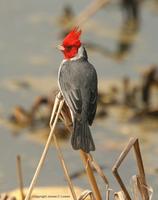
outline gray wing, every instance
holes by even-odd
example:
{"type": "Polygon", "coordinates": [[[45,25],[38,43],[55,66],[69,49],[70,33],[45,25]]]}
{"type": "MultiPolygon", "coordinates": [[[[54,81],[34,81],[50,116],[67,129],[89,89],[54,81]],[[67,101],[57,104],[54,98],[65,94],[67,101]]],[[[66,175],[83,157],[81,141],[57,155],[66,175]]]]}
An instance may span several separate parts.
{"type": "Polygon", "coordinates": [[[96,72],[93,66],[86,61],[80,60],[77,61],[73,62],[67,62],[61,66],[61,69],[59,75],[59,83],[60,89],[62,93],[67,104],[73,113],[75,117],[80,118],[84,120],[88,120],[90,126],[92,123],[96,112],[97,100],[97,77],[96,72]]]}
{"type": "Polygon", "coordinates": [[[96,113],[97,103],[97,97],[98,93],[97,95],[97,90],[95,91],[91,91],[89,104],[88,115],[88,120],[90,126],[92,124],[96,113]]]}

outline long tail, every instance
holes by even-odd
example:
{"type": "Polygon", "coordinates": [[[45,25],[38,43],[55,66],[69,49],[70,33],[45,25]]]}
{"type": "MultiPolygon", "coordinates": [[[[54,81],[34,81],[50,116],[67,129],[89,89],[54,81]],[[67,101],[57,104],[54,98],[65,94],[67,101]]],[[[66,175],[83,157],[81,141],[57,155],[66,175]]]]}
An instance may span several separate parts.
{"type": "Polygon", "coordinates": [[[83,122],[76,120],[75,119],[74,126],[74,131],[72,135],[71,142],[73,149],[77,150],[78,149],[82,149],[84,152],[89,153],[90,151],[94,151],[95,149],[95,147],[92,136],[91,135],[90,129],[88,125],[88,123],[83,122]]]}

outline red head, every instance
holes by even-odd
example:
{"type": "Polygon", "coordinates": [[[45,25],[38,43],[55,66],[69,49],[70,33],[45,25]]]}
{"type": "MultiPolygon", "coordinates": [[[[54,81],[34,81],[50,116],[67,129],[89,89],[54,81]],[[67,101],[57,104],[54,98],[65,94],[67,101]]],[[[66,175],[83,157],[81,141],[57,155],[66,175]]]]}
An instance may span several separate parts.
{"type": "Polygon", "coordinates": [[[65,37],[61,46],[59,46],[59,49],[63,52],[65,60],[66,59],[70,59],[74,57],[75,57],[78,52],[78,50],[81,45],[80,39],[81,31],[82,30],[78,30],[78,27],[76,27],[65,37]]]}

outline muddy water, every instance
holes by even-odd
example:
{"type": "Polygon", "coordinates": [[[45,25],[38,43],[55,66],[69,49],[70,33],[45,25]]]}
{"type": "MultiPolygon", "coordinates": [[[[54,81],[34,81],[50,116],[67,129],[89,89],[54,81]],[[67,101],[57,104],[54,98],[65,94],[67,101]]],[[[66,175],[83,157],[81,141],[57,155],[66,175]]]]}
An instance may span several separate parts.
{"type": "MultiPolygon", "coordinates": [[[[57,19],[62,11],[65,1],[57,1],[39,0],[34,1],[2,0],[0,10],[0,104],[0,191],[6,191],[17,187],[16,174],[16,154],[22,155],[22,161],[25,185],[28,186],[43,149],[43,143],[35,140],[27,133],[38,134],[38,130],[34,131],[26,128],[22,129],[11,125],[7,120],[12,110],[15,105],[22,105],[24,108],[29,109],[35,97],[42,94],[50,94],[52,89],[56,87],[56,80],[59,63],[61,62],[62,56],[54,47],[59,41],[59,34],[61,29],[57,21],[57,19]]],[[[122,16],[119,6],[114,4],[107,7],[95,15],[85,27],[85,32],[82,38],[85,43],[89,43],[97,45],[97,51],[89,49],[89,59],[96,67],[98,74],[99,80],[118,80],[127,75],[133,79],[138,79],[140,72],[149,65],[157,62],[157,52],[158,46],[157,42],[158,28],[158,11],[153,1],[147,1],[142,6],[141,15],[141,25],[139,31],[131,36],[132,42],[129,49],[121,59],[118,55],[122,36],[122,16]]],[[[109,109],[109,117],[101,120],[96,120],[92,128],[97,150],[93,155],[99,163],[103,165],[111,183],[112,188],[120,189],[112,176],[111,168],[119,154],[131,136],[139,137],[148,181],[155,191],[153,199],[156,199],[158,184],[158,157],[157,159],[158,149],[157,145],[158,139],[157,131],[158,129],[157,120],[146,119],[138,123],[129,123],[125,120],[124,114],[121,109],[116,107],[109,109]]],[[[44,167],[38,180],[37,185],[62,185],[66,183],[61,173],[61,168],[56,156],[56,152],[53,146],[50,150],[44,167]]],[[[62,143],[65,157],[68,162],[71,174],[81,169],[82,165],[78,153],[71,150],[69,141],[62,143]]],[[[136,173],[135,163],[131,153],[127,160],[120,170],[126,182],[129,180],[131,175],[136,173]]],[[[76,13],[83,9],[91,1],[78,1],[74,2],[69,0],[76,13]]],[[[80,187],[87,188],[87,182],[84,176],[74,179],[74,183],[80,187]]],[[[101,180],[97,179],[102,185],[101,189],[104,191],[104,187],[101,180]]],[[[99,87],[105,87],[101,83],[99,87]]]]}

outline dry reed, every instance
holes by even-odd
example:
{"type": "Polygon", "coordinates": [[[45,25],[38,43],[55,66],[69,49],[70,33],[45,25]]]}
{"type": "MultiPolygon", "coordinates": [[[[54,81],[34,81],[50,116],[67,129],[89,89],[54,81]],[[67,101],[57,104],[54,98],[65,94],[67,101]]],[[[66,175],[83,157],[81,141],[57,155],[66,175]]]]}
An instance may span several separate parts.
{"type": "MultiPolygon", "coordinates": [[[[129,142],[120,155],[112,169],[114,175],[116,179],[122,190],[118,192],[114,193],[114,199],[117,200],[132,200],[132,199],[129,193],[118,172],[120,166],[128,154],[132,147],[134,147],[135,154],[137,163],[138,174],[134,180],[133,186],[134,190],[134,198],[133,200],[137,200],[138,192],[139,192],[143,200],[149,200],[148,188],[145,175],[143,163],[139,146],[138,138],[131,138],[129,142]]],[[[58,94],[55,100],[55,104],[53,109],[51,118],[50,123],[51,131],[49,136],[43,153],[31,183],[27,194],[25,200],[29,200],[35,183],[41,168],[44,162],[50,143],[50,141],[53,137],[56,148],[58,153],[58,157],[60,161],[71,193],[74,200],[77,200],[73,185],[66,166],[61,150],[56,138],[55,134],[53,133],[58,119],[60,114],[62,115],[62,119],[70,122],[69,116],[66,116],[67,110],[62,110],[64,103],[64,101],[60,94],[58,94]]],[[[106,200],[110,200],[110,191],[108,178],[107,178],[97,162],[96,162],[91,154],[88,154],[80,150],[81,159],[82,159],[90,185],[91,185],[92,191],[87,190],[82,193],[78,199],[81,200],[85,199],[88,195],[91,199],[101,200],[102,198],[100,191],[93,172],[92,165],[95,169],[98,174],[103,180],[105,185],[106,191],[106,200]]],[[[70,125],[68,130],[72,131],[70,125]]]]}
{"type": "Polygon", "coordinates": [[[20,155],[17,155],[16,161],[17,165],[17,175],[19,184],[19,188],[21,196],[21,200],[24,200],[23,183],[22,169],[21,164],[21,159],[20,155]]]}

